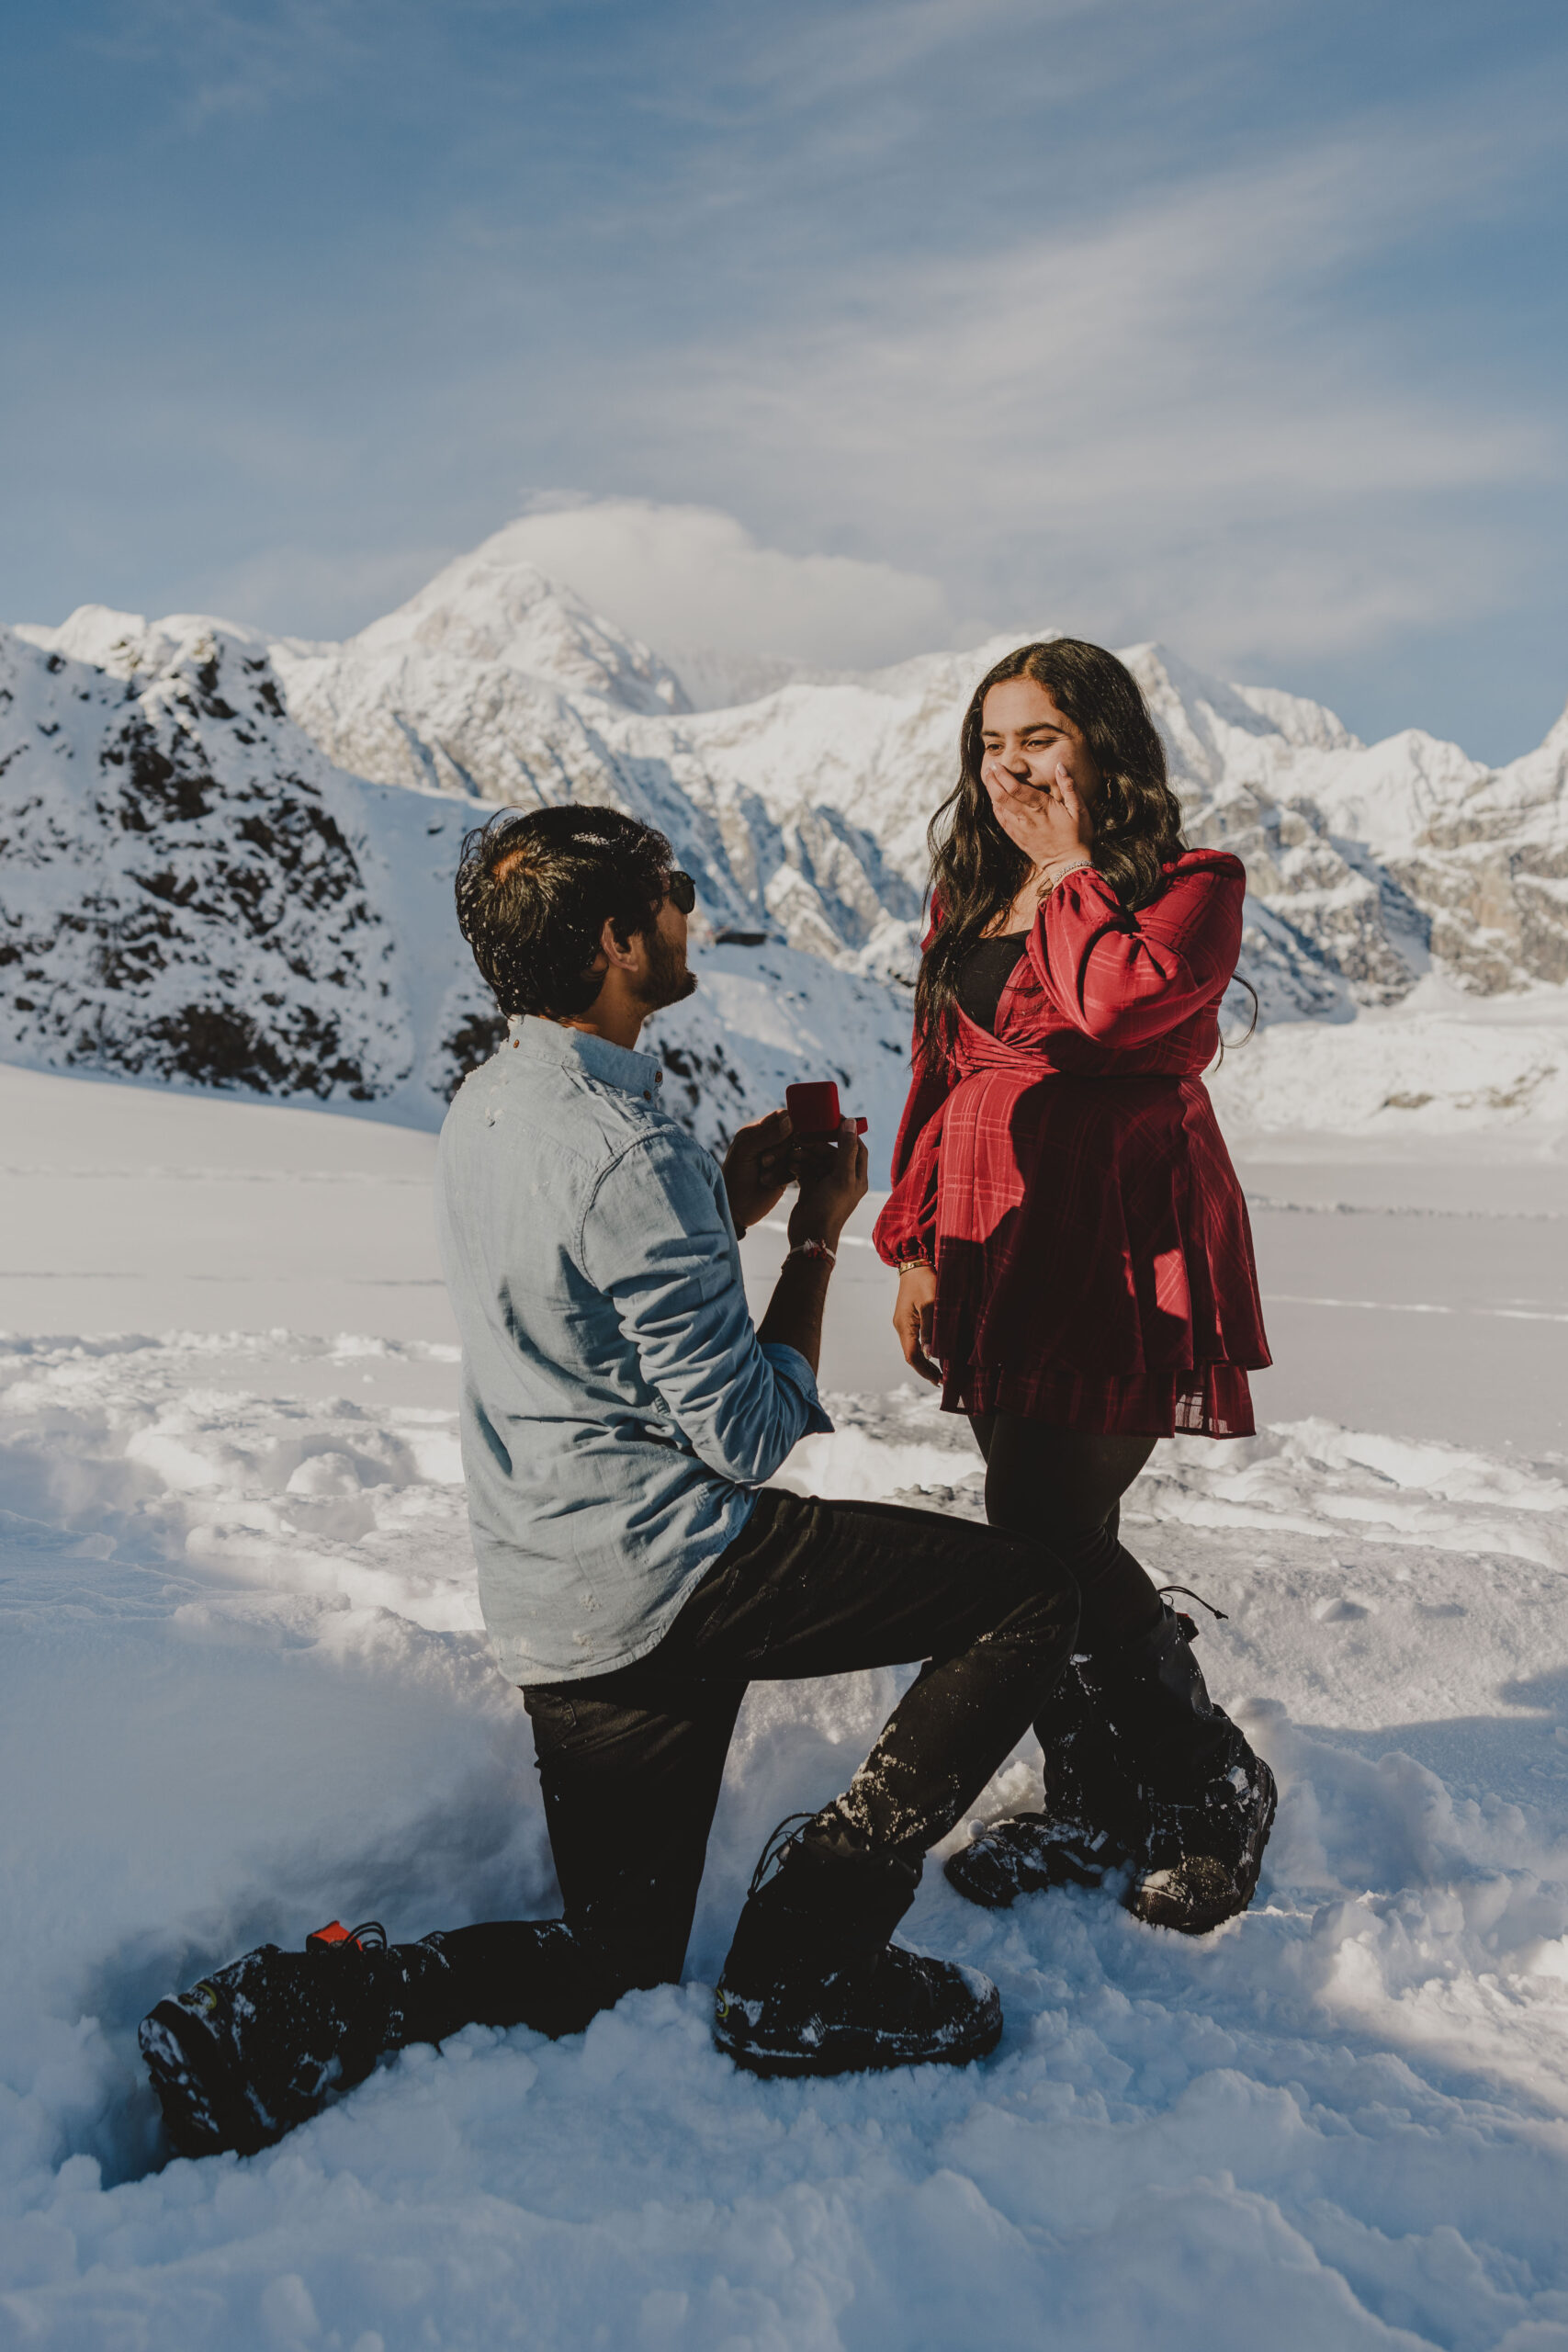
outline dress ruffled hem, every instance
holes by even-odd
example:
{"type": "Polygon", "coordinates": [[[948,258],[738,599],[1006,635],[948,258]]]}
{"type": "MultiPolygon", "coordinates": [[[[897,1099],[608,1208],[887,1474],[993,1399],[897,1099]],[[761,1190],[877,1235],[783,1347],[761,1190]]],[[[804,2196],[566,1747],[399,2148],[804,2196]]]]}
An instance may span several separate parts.
{"type": "Polygon", "coordinates": [[[946,1365],[941,1408],[954,1413],[1002,1412],[1097,1433],[1169,1437],[1179,1434],[1201,1434],[1216,1439],[1249,1437],[1257,1432],[1247,1372],[1240,1366],[1218,1363],[1181,1371],[1131,1375],[1084,1374],[1052,1368],[1025,1372],[953,1364],[946,1365]]]}

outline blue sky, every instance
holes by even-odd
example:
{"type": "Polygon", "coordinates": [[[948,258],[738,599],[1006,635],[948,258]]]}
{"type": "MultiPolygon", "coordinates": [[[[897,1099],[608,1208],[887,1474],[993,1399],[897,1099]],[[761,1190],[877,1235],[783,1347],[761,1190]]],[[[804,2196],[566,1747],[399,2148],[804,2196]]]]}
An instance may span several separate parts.
{"type": "Polygon", "coordinates": [[[559,566],[602,583],[616,516],[637,528],[639,589],[620,616],[673,645],[727,632],[734,646],[867,661],[1045,622],[1121,644],[1155,635],[1201,665],[1327,699],[1363,735],[1419,723],[1495,760],[1537,741],[1568,697],[1568,436],[1565,433],[1568,10],[1508,0],[254,0],[60,1],[8,10],[0,117],[6,330],[0,368],[0,616],[53,621],[85,600],[148,611],[209,610],[299,635],[343,635],[401,599],[443,560],[532,506],[546,510],[559,566]],[[719,541],[754,556],[717,617],[693,585],[719,541]],[[800,612],[829,573],[842,593],[809,628],[800,612]]]}

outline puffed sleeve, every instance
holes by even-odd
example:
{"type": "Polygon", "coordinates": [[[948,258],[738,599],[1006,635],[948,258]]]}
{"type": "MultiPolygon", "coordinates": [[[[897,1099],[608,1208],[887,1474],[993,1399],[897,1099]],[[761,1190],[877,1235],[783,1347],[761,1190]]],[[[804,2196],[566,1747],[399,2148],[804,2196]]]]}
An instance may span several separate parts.
{"type": "MultiPolygon", "coordinates": [[[[876,1223],[873,1238],[880,1255],[891,1266],[912,1255],[935,1261],[938,1163],[942,1109],[959,1077],[954,1064],[935,1041],[922,1039],[917,1032],[913,1041],[911,1082],[892,1156],[892,1193],[876,1223]]],[[[942,919],[940,900],[932,900],[930,925],[921,944],[923,955],[930,947],[942,919]]]]}
{"type": "Polygon", "coordinates": [[[1054,1005],[1084,1035],[1107,1047],[1134,1046],[1168,1033],[1204,1006],[1217,1004],[1235,972],[1242,934],[1246,871],[1238,859],[1224,852],[1195,852],[1184,857],[1156,900],[1133,914],[1123,910],[1106,880],[1089,866],[1073,872],[1049,895],[1030,940],[1030,956],[1054,1005]]]}
{"type": "Polygon", "coordinates": [[[910,1256],[921,1256],[934,1262],[939,1154],[943,1110],[958,1074],[941,1051],[927,1052],[917,1043],[912,1081],[892,1157],[893,1190],[874,1227],[874,1245],[885,1261],[893,1266],[910,1256]]]}

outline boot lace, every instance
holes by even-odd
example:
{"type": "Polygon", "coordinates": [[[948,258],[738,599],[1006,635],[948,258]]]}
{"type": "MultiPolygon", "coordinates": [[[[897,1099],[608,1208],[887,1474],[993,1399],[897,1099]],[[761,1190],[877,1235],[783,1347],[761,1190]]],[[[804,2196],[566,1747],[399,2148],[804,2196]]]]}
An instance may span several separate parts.
{"type": "Polygon", "coordinates": [[[791,1844],[795,1843],[804,1827],[817,1818],[816,1813],[802,1811],[785,1816],[775,1827],[765,1843],[748,1888],[748,1900],[758,1893],[770,1871],[781,1865],[783,1854],[791,1844]]]}
{"type": "Polygon", "coordinates": [[[1202,1607],[1218,1622],[1228,1622],[1228,1613],[1212,1604],[1191,1589],[1184,1586],[1173,1584],[1156,1589],[1160,1598],[1167,1594],[1179,1594],[1190,1599],[1202,1607]]]}

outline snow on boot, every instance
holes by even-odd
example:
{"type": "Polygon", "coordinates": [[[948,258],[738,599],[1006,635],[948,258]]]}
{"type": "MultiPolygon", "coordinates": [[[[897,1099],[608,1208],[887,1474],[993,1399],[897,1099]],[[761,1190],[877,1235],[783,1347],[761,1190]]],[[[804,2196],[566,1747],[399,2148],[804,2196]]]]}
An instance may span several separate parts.
{"type": "Polygon", "coordinates": [[[1128,1845],[1133,1871],[1123,1902],[1140,1918],[1186,1933],[1201,1934],[1245,1909],[1252,1899],[1278,1802],[1273,1774],[1231,1719],[1211,1699],[1191,1645],[1198,1631],[1194,1620],[1164,1603],[1158,1622],[1139,1639],[1084,1662],[1079,1679],[1112,1731],[1119,1774],[1109,1785],[1101,1819],[1111,1838],[1128,1845]]]}
{"type": "Polygon", "coordinates": [[[1252,1748],[1238,1727],[1227,1720],[1224,1746],[1189,1776],[1149,1774],[1144,1790],[1148,1823],[1124,1903],[1145,1921],[1190,1934],[1203,1934],[1249,1906],[1277,1807],[1277,1789],[1270,1768],[1252,1748]]]}
{"type": "Polygon", "coordinates": [[[831,1811],[822,1816],[792,1816],[807,1826],[791,1840],[786,1821],[764,1848],[716,1993],[715,2041],[739,2065],[763,2075],[814,2075],[926,2063],[964,2064],[993,2050],[1003,2030],[999,1996],[981,1973],[894,1946],[887,1939],[913,1900],[922,1868],[920,1857],[867,1855],[831,1811]]]}
{"type": "Polygon", "coordinates": [[[967,1899],[990,1909],[1010,1907],[1020,1896],[1064,1885],[1096,1886],[1109,1871],[1126,1865],[1132,1858],[1125,1833],[1141,1821],[1135,1784],[1125,1781],[1114,1737],[1100,1708],[1085,1690],[1076,1662],[1070,1663],[1052,1695],[1050,1718],[1037,1725],[1045,1749],[1045,1808],[988,1824],[946,1860],[945,1876],[967,1899]],[[1103,1824],[1107,1817],[1120,1822],[1123,1836],[1115,1838],[1103,1824]],[[1106,1802],[1114,1790],[1118,1802],[1106,1802]]]}
{"type": "Polygon", "coordinates": [[[139,2040],[175,2154],[196,2157],[230,2150],[253,2154],[325,2106],[330,2095],[363,2080],[384,2051],[400,2046],[406,1973],[377,1922],[347,1932],[336,1923],[310,1938],[300,1954],[265,1944],[156,2007],[139,2028],[139,2040]]]}
{"type": "Polygon", "coordinates": [[[1277,1801],[1273,1775],[1229,1717],[1211,1701],[1190,1645],[1198,1628],[1167,1605],[1149,1633],[1109,1654],[1077,1660],[1054,1696],[1051,1715],[1039,1725],[1044,1752],[1046,1809],[990,1826],[948,1862],[947,1876],[969,1899],[997,1906],[1035,1889],[1069,1883],[1090,1883],[1111,1870],[1125,1871],[1124,1906],[1150,1923],[1202,1934],[1247,1907],[1255,1891],[1277,1801]]]}
{"type": "Polygon", "coordinates": [[[946,1877],[966,1898],[987,1908],[1008,1908],[1021,1895],[1065,1885],[1099,1886],[1107,1871],[1125,1861],[1103,1832],[1081,1830],[1080,1826],[1043,1812],[1031,1812],[985,1826],[943,1865],[946,1877]]]}
{"type": "Polygon", "coordinates": [[[139,2029],[139,2040],[175,2153],[195,2157],[231,2149],[247,2155],[271,2143],[368,2075],[379,2057],[414,2042],[437,2042],[472,2022],[505,2029],[523,2023],[554,2037],[577,2031],[615,1994],[562,1920],[489,1922],[389,1948],[379,1922],[347,1930],[337,1922],[310,1935],[299,1954],[266,1944],[156,2007],[139,2029]]]}
{"type": "Polygon", "coordinates": [[[600,2008],[612,2006],[626,1985],[605,1968],[601,1954],[582,1942],[563,1919],[490,1922],[431,1934],[416,1945],[392,1948],[407,1961],[430,1953],[444,1964],[437,1968],[420,1959],[417,1984],[405,2009],[405,2041],[439,2042],[472,2022],[507,2030],[521,2024],[554,2039],[581,2031],[600,2008]]]}

